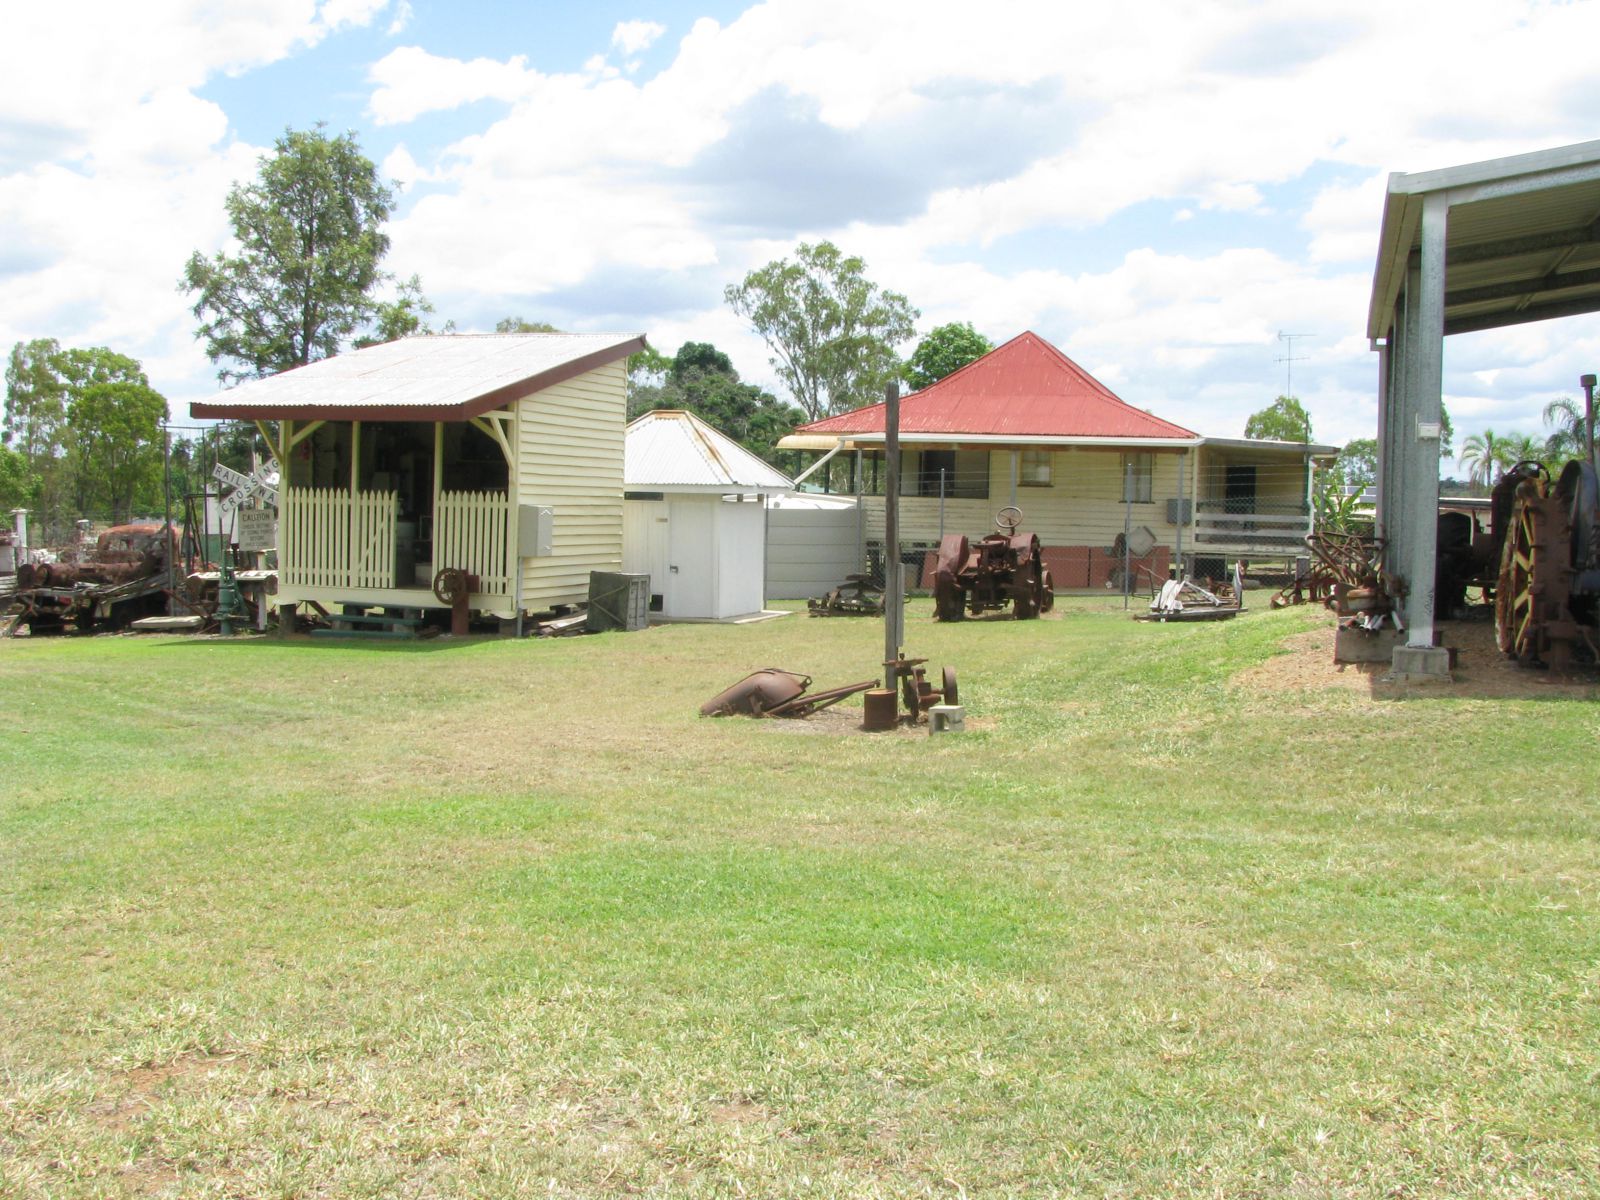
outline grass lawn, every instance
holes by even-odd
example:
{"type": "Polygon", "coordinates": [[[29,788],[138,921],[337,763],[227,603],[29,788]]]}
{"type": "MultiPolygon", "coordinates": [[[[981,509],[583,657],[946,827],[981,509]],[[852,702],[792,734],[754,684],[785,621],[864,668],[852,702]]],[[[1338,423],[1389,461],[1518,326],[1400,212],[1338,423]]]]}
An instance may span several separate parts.
{"type": "Polygon", "coordinates": [[[1465,699],[1425,690],[1399,700],[1341,688],[1263,689],[1240,676],[1327,615],[1300,609],[1199,626],[1145,626],[1081,603],[1042,621],[934,624],[924,600],[907,619],[909,650],[958,667],[969,732],[948,738],[842,733],[843,725],[698,719],[697,705],[754,667],[782,665],[830,686],[873,676],[883,646],[877,622],[796,618],[746,627],[682,626],[559,641],[462,640],[391,646],[107,637],[0,642],[0,1196],[703,1196],[1550,1197],[1600,1194],[1600,705],[1575,699],[1465,699]]]}

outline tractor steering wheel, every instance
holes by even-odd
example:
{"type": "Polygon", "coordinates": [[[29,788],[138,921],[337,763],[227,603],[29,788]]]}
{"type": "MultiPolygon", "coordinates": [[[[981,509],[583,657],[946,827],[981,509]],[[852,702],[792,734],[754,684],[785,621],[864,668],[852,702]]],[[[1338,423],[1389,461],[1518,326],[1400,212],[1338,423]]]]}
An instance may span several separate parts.
{"type": "Polygon", "coordinates": [[[1014,534],[1015,530],[1022,524],[1023,514],[1019,507],[1013,506],[1006,506],[997,513],[995,522],[998,529],[1008,535],[1014,534]]]}

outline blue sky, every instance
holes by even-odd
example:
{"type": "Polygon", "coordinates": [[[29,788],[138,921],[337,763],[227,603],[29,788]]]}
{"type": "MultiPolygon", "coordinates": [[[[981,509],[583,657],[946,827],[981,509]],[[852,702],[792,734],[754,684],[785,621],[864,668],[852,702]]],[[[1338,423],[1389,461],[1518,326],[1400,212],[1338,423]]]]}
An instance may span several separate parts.
{"type": "MultiPolygon", "coordinates": [[[[575,330],[638,329],[668,353],[688,339],[717,342],[747,377],[772,386],[767,350],[723,305],[722,287],[805,240],[832,239],[921,310],[920,328],[967,319],[997,342],[1033,328],[1133,403],[1210,434],[1233,435],[1284,387],[1282,330],[1295,333],[1294,385],[1324,442],[1371,435],[1376,421],[1376,358],[1362,337],[1386,175],[1424,170],[1600,137],[1600,92],[1576,47],[1600,44],[1600,4],[1417,0],[1403,8],[1360,0],[1199,3],[1153,0],[1125,10],[1048,0],[770,0],[766,3],[435,3],[430,0],[147,0],[139,5],[9,6],[0,17],[0,341],[49,336],[71,345],[103,344],[139,357],[180,418],[217,388],[176,281],[187,254],[227,246],[222,199],[285,127],[349,129],[401,189],[388,268],[419,275],[440,316],[469,331],[514,314],[575,330]]],[[[1449,341],[1445,392],[1459,431],[1540,432],[1539,409],[1600,364],[1600,318],[1586,317],[1449,341]]]]}

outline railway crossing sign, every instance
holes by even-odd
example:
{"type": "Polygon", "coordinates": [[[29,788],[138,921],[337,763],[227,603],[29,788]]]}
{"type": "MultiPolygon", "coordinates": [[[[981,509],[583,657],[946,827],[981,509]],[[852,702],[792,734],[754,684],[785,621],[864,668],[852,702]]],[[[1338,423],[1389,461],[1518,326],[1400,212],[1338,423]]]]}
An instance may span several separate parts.
{"type": "Polygon", "coordinates": [[[219,463],[214,466],[213,476],[219,483],[235,489],[220,501],[219,508],[224,515],[232,515],[250,500],[258,497],[275,509],[278,504],[277,481],[275,477],[269,477],[263,468],[247,475],[219,463]]]}

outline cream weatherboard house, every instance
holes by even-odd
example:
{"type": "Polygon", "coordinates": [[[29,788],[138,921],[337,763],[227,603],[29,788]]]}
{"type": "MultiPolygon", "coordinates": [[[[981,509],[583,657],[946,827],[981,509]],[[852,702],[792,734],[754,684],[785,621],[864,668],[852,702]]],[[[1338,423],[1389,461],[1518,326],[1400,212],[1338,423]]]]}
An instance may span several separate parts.
{"type": "MultiPolygon", "coordinates": [[[[907,565],[925,567],[944,532],[978,536],[992,530],[998,510],[1012,505],[1023,510],[1022,528],[1038,534],[1057,590],[1102,588],[1119,577],[1125,529],[1137,584],[1164,574],[1180,558],[1196,573],[1221,576],[1223,562],[1291,559],[1305,553],[1303,539],[1312,528],[1311,481],[1315,460],[1334,456],[1337,448],[1299,443],[1207,437],[1126,403],[1046,340],[1028,331],[901,402],[901,540],[907,565]]],[[[880,403],[803,426],[779,443],[782,448],[854,455],[854,491],[862,498],[864,557],[874,570],[882,557],[885,409],[880,403]]]]}
{"type": "Polygon", "coordinates": [[[646,345],[642,334],[501,334],[418,336],[355,351],[239,386],[215,401],[191,405],[194,417],[253,421],[279,465],[279,603],[442,608],[432,586],[437,572],[451,567],[478,577],[469,605],[480,614],[508,618],[586,599],[591,570],[616,570],[621,565],[626,358],[646,345]]]}

